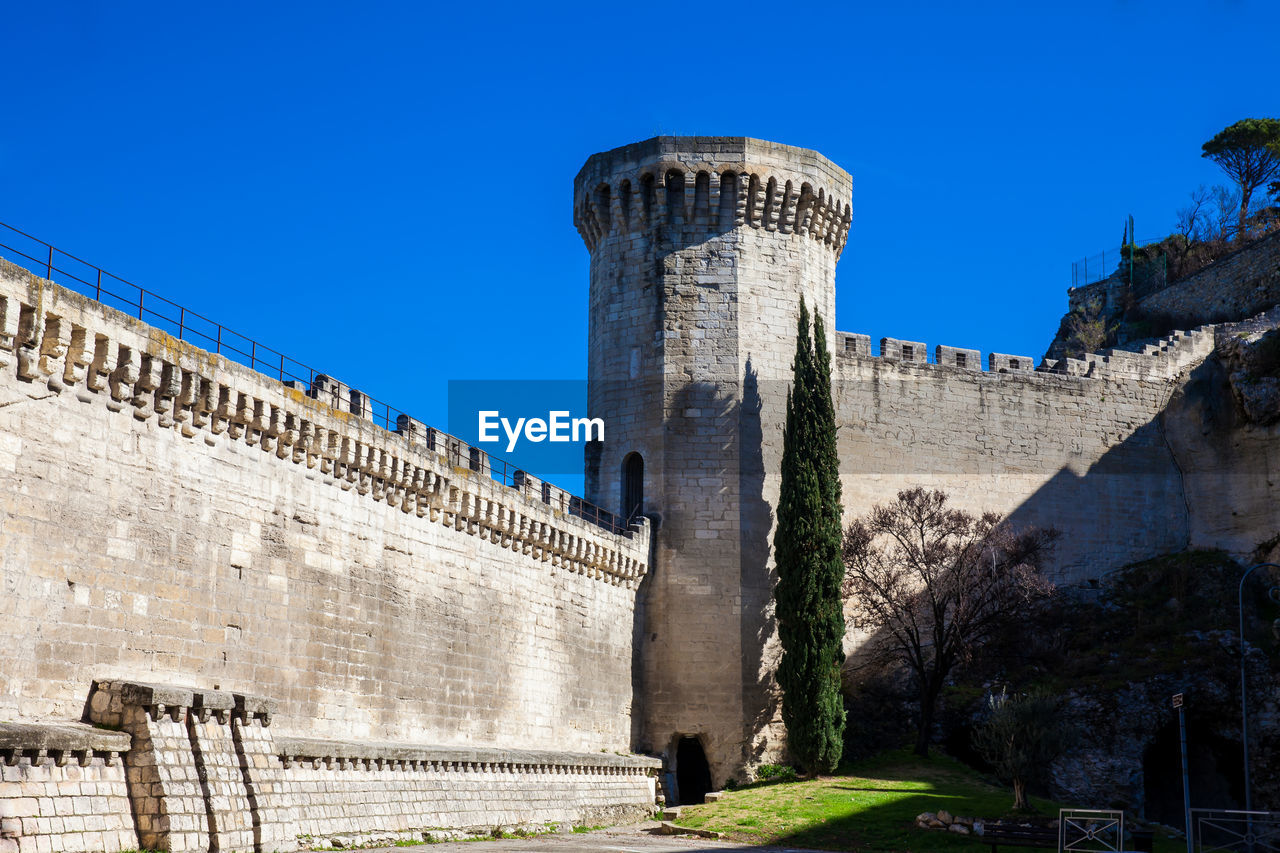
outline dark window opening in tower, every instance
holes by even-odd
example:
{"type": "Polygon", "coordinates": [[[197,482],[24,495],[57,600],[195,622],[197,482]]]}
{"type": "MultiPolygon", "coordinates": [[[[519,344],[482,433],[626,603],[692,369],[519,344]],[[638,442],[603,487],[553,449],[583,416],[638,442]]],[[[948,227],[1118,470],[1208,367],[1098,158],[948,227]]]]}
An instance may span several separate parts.
{"type": "Polygon", "coordinates": [[[674,169],[666,174],[666,189],[668,210],[667,215],[668,222],[672,223],[683,219],[683,211],[685,199],[685,174],[674,169]]]}
{"type": "Polygon", "coordinates": [[[620,185],[619,192],[620,209],[625,225],[629,225],[632,218],[631,203],[632,205],[632,183],[628,180],[623,180],[620,185]]]}
{"type": "Polygon", "coordinates": [[[775,177],[770,177],[766,185],[766,189],[760,217],[763,225],[766,229],[777,228],[777,215],[779,211],[777,181],[775,177]]]}
{"type": "Polygon", "coordinates": [[[802,184],[796,206],[794,227],[797,231],[807,232],[811,225],[812,213],[814,198],[811,185],[807,182],[802,184]]]}
{"type": "Polygon", "coordinates": [[[707,171],[699,171],[695,178],[694,192],[693,217],[695,222],[701,224],[709,219],[710,175],[707,171]]]}
{"type": "Polygon", "coordinates": [[[598,222],[603,232],[606,234],[611,230],[611,218],[612,214],[611,205],[611,190],[608,184],[601,184],[596,191],[596,206],[598,222]]]}
{"type": "Polygon", "coordinates": [[[733,171],[727,171],[722,174],[720,184],[719,209],[719,225],[724,228],[732,227],[735,218],[738,201],[738,177],[733,171]]]}
{"type": "Polygon", "coordinates": [[[679,805],[704,803],[706,793],[712,791],[712,781],[708,762],[699,739],[695,737],[681,737],[676,752],[676,777],[679,805]]]}
{"type": "Polygon", "coordinates": [[[627,526],[643,513],[643,491],[644,465],[642,456],[638,453],[633,452],[624,457],[622,469],[621,498],[621,514],[627,526]]]}

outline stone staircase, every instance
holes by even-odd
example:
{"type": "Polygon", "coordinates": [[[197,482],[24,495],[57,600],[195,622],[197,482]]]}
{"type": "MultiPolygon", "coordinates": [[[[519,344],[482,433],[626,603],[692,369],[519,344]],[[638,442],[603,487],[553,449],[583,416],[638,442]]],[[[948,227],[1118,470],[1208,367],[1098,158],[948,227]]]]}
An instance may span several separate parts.
{"type": "Polygon", "coordinates": [[[1173,379],[1184,369],[1200,362],[1214,350],[1214,325],[1204,325],[1188,331],[1176,331],[1160,339],[1136,344],[1134,349],[1111,348],[1098,353],[1088,353],[1081,359],[1046,359],[1040,366],[1040,371],[1090,378],[1122,378],[1146,380],[1173,379]]]}

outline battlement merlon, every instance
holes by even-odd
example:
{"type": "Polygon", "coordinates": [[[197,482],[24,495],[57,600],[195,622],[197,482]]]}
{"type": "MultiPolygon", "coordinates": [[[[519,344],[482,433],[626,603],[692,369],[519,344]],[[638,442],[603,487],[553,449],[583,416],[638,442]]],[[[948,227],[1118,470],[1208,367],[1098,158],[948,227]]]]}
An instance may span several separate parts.
{"type": "Polygon", "coordinates": [[[848,173],[816,151],[744,137],[683,137],[661,136],[590,156],[574,180],[574,222],[589,250],[593,251],[608,236],[643,232],[659,225],[689,231],[721,233],[743,225],[787,235],[807,236],[828,247],[838,256],[846,243],[851,219],[852,179],[848,173]]]}

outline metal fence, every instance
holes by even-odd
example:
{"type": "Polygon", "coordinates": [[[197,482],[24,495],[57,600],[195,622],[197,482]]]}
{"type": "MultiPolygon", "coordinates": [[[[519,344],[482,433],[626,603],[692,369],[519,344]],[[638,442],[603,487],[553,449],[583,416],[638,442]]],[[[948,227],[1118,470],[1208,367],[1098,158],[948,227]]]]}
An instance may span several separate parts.
{"type": "Polygon", "coordinates": [[[1058,850],[1062,853],[1118,853],[1125,849],[1124,812],[1115,810],[1061,809],[1059,815],[1059,837],[1058,850]]]}
{"type": "MultiPolygon", "coordinates": [[[[84,260],[5,223],[0,223],[0,249],[10,255],[9,259],[54,282],[139,319],[175,337],[315,395],[316,378],[326,375],[268,346],[84,260]]],[[[429,427],[427,434],[428,448],[446,453],[452,464],[487,473],[494,480],[523,491],[530,487],[533,479],[515,465],[492,456],[444,432],[429,427]]],[[[622,518],[548,483],[541,482],[537,494],[545,503],[563,503],[566,512],[612,532],[624,532],[627,528],[622,518]]],[[[403,434],[409,431],[410,416],[398,409],[361,393],[352,399],[357,412],[388,431],[403,434]]]]}
{"type": "MultiPolygon", "coordinates": [[[[1125,256],[1123,248],[1118,246],[1076,261],[1072,263],[1072,288],[1082,287],[1107,278],[1118,270],[1125,256]]],[[[1159,240],[1144,240],[1135,244],[1140,247],[1159,242],[1159,240]]]]}
{"type": "Polygon", "coordinates": [[[1214,853],[1230,851],[1234,853],[1277,853],[1280,849],[1280,812],[1231,810],[1191,809],[1192,830],[1195,850],[1201,853],[1214,853]]]}

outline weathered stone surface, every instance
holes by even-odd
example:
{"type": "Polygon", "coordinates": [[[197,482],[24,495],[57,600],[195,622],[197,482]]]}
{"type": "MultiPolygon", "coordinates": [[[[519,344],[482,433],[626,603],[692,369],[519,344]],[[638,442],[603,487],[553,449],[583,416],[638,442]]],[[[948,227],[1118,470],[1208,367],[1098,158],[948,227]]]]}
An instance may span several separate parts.
{"type": "Polygon", "coordinates": [[[279,736],[274,739],[278,755],[302,761],[337,759],[349,761],[422,762],[488,765],[555,766],[657,770],[662,766],[662,761],[648,756],[599,752],[581,753],[554,751],[444,747],[388,742],[364,742],[279,736]]]}
{"type": "Polygon", "coordinates": [[[160,706],[184,708],[191,707],[194,699],[193,691],[187,688],[138,682],[122,681],[115,686],[124,705],[147,707],[152,706],[160,706]]]}
{"type": "Polygon", "coordinates": [[[1226,371],[1232,392],[1247,421],[1260,426],[1268,426],[1280,421],[1280,329],[1273,328],[1251,334],[1244,330],[1234,334],[1221,334],[1215,354],[1226,371]]]}
{"type": "Polygon", "coordinates": [[[116,851],[139,848],[128,797],[125,768],[118,755],[129,747],[129,735],[75,724],[5,724],[0,724],[0,838],[0,850],[25,851],[74,851],[78,853],[93,851],[116,851]]]}
{"type": "Polygon", "coordinates": [[[782,763],[784,742],[773,672],[777,650],[771,618],[773,582],[769,543],[782,422],[779,407],[760,408],[761,388],[789,382],[800,298],[833,329],[835,267],[852,222],[850,175],[817,152],[750,138],[659,137],[589,157],[574,183],[574,220],[590,252],[588,414],[606,418],[605,441],[587,461],[587,499],[606,507],[624,509],[620,474],[631,453],[643,459],[643,512],[657,518],[655,564],[639,617],[641,717],[635,747],[674,758],[680,737],[696,737],[705,751],[716,787],[760,763],[782,763]]]}
{"type": "Polygon", "coordinates": [[[661,520],[654,553],[661,570],[650,579],[640,613],[642,707],[637,746],[674,757],[679,738],[696,736],[708,755],[715,785],[762,762],[784,761],[774,671],[778,652],[771,616],[773,569],[770,555],[782,427],[800,297],[829,324],[846,521],[912,485],[944,489],[960,509],[1006,513],[1015,523],[1061,530],[1053,577],[1067,583],[1083,581],[1126,562],[1181,548],[1189,541],[1188,496],[1158,418],[1185,376],[1213,350],[1213,328],[1194,329],[1133,352],[1116,350],[1045,363],[1039,371],[1030,357],[993,353],[984,372],[979,350],[937,345],[933,364],[924,342],[885,337],[873,358],[868,335],[833,333],[835,267],[846,222],[851,190],[848,176],[816,153],[745,139],[663,137],[590,157],[575,181],[575,221],[591,253],[589,409],[607,421],[606,440],[588,459],[588,497],[601,505],[621,507],[624,463],[638,453],[644,465],[644,511],[661,520]],[[803,226],[806,187],[839,214],[812,231],[803,226]]]}
{"type": "MultiPolygon", "coordinates": [[[[309,387],[276,382],[0,261],[0,714],[22,720],[80,718],[90,676],[89,717],[133,740],[126,766],[109,749],[83,748],[84,770],[122,792],[126,770],[136,793],[137,836],[119,799],[95,804],[93,794],[47,796],[81,770],[50,732],[11,730],[0,841],[38,839],[37,849],[288,849],[298,833],[355,842],[421,834],[438,825],[489,830],[532,820],[591,821],[646,810],[653,801],[654,760],[609,753],[631,747],[672,754],[681,737],[696,737],[707,751],[715,784],[782,757],[769,545],[796,317],[801,298],[829,324],[847,518],[915,484],[946,489],[960,508],[1009,514],[1063,532],[1055,577],[1067,582],[1190,543],[1240,554],[1280,538],[1270,480],[1276,429],[1238,416],[1272,407],[1271,390],[1260,386],[1232,401],[1223,363],[1206,359],[1221,330],[1197,327],[1133,349],[1033,362],[1027,357],[990,353],[987,372],[980,351],[881,338],[879,358],[869,336],[832,331],[835,265],[848,238],[851,178],[819,153],[738,137],[659,138],[591,157],[575,182],[574,219],[591,253],[589,409],[607,420],[606,442],[589,450],[588,498],[623,508],[621,475],[630,453],[642,456],[643,519],[624,533],[587,523],[572,496],[528,476],[512,488],[492,480],[485,455],[405,415],[397,433],[375,426],[369,396],[326,375],[309,387]],[[89,797],[83,824],[57,813],[62,796],[89,797]]],[[[1210,300],[1226,282],[1239,304],[1268,296],[1270,242],[1160,299],[1210,300]]]]}
{"type": "Polygon", "coordinates": [[[277,742],[261,714],[246,714],[244,709],[272,707],[271,700],[196,688],[99,681],[94,695],[109,698],[93,704],[107,715],[119,714],[126,732],[107,732],[84,726],[5,726],[0,733],[18,758],[0,766],[0,813],[17,821],[0,827],[22,843],[71,850],[164,849],[179,853],[215,848],[226,853],[297,849],[300,837],[338,839],[344,847],[420,839],[432,828],[450,828],[486,836],[495,828],[545,831],[547,824],[599,823],[642,818],[652,813],[659,760],[644,756],[346,741],[283,737],[277,742]],[[59,776],[88,777],[103,763],[91,753],[61,771],[61,752],[29,758],[38,743],[129,747],[123,767],[115,762],[113,797],[96,797],[97,784],[67,787],[59,776]],[[112,835],[82,835],[87,827],[112,827],[112,835]],[[191,697],[188,706],[156,702],[191,697]],[[68,814],[78,817],[67,829],[60,820],[68,814]],[[123,797],[127,777],[132,805],[123,797]]]}
{"type": "Polygon", "coordinates": [[[1280,303],[1280,231],[1216,261],[1203,270],[1139,300],[1138,307],[1146,315],[1163,315],[1186,327],[1208,322],[1239,321],[1280,303]]]}
{"type": "Polygon", "coordinates": [[[123,753],[130,748],[131,737],[125,732],[111,731],[80,723],[14,722],[0,722],[0,755],[19,754],[34,750],[52,753],[114,752],[123,753]]]}
{"type": "Polygon", "coordinates": [[[597,753],[629,747],[631,626],[636,584],[648,569],[648,525],[616,533],[585,520],[568,495],[529,477],[515,490],[456,463],[432,437],[391,434],[349,411],[331,407],[0,261],[0,355],[26,352],[0,367],[0,579],[7,630],[0,644],[0,713],[24,721],[79,717],[87,704],[91,719],[124,732],[34,727],[9,729],[14,765],[1,767],[0,807],[16,812],[21,850],[206,850],[293,849],[304,815],[311,831],[380,839],[435,826],[484,826],[538,820],[591,822],[646,813],[653,803],[653,762],[597,753]],[[451,761],[339,760],[336,768],[298,765],[286,772],[265,726],[276,715],[306,734],[420,737],[461,746],[451,761]],[[103,774],[105,798],[70,793],[67,774],[103,774]],[[499,763],[508,744],[520,744],[522,764],[499,763]]]}
{"type": "MultiPolygon", "coordinates": [[[[632,620],[636,584],[648,569],[647,527],[615,534],[580,517],[568,495],[528,477],[520,490],[453,463],[446,454],[331,406],[0,261],[0,318],[13,322],[9,346],[35,348],[25,380],[14,363],[0,371],[0,567],[7,630],[0,642],[0,715],[18,719],[75,719],[82,713],[91,676],[132,684],[120,698],[139,707],[200,708],[212,714],[235,711],[234,694],[279,698],[279,711],[254,699],[244,709],[267,719],[278,712],[298,733],[582,751],[629,749],[630,743],[632,620]],[[201,684],[200,697],[168,687],[165,682],[201,684]]],[[[119,708],[103,723],[121,725],[119,708]]]]}

